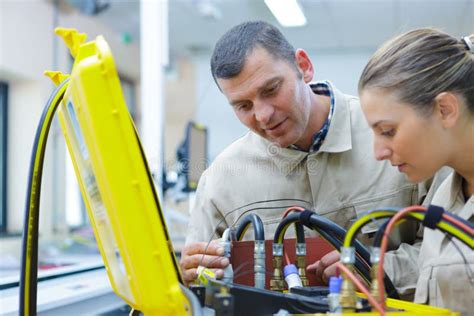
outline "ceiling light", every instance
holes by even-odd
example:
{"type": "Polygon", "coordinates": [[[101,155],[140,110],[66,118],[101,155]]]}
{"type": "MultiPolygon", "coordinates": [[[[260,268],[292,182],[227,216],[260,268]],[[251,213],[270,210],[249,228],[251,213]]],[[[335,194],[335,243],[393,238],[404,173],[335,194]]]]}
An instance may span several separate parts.
{"type": "Polygon", "coordinates": [[[306,19],[297,0],[263,0],[278,21],[281,25],[285,27],[289,27],[302,26],[306,24],[306,19]]]}

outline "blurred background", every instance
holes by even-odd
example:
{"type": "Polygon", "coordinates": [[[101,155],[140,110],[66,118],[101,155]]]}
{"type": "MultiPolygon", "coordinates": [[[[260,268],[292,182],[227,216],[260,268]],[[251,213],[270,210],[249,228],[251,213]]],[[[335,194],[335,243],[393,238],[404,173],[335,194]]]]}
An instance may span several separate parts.
{"type": "MultiPolygon", "coordinates": [[[[232,26],[247,20],[265,20],[279,27],[295,48],[304,48],[309,54],[315,67],[315,80],[329,79],[344,93],[356,95],[358,78],[366,62],[377,47],[392,36],[417,27],[436,27],[457,37],[474,33],[474,0],[293,0],[305,15],[296,19],[295,26],[286,26],[293,21],[278,21],[266,0],[143,0],[0,0],[0,276],[1,310],[9,310],[11,302],[17,302],[17,297],[5,295],[5,291],[18,285],[21,241],[29,163],[35,131],[45,103],[54,87],[50,80],[42,75],[45,70],[71,71],[73,60],[64,44],[53,32],[56,27],[75,28],[88,35],[88,41],[102,34],[111,47],[122,84],[125,99],[143,142],[162,202],[169,229],[178,254],[183,243],[189,207],[192,202],[194,186],[190,184],[183,162],[191,156],[190,149],[197,151],[197,158],[200,162],[196,177],[228,145],[247,131],[238,121],[226,100],[214,84],[209,68],[210,55],[217,39],[232,26]],[[188,127],[190,122],[199,123],[198,133],[205,129],[205,136],[193,137],[188,127]],[[197,143],[189,145],[193,138],[197,143]]],[[[102,265],[59,125],[56,121],[50,132],[42,186],[40,228],[40,276],[60,276],[72,271],[88,270],[100,271],[102,265]]],[[[102,283],[101,293],[111,294],[107,279],[100,279],[102,283]]],[[[284,17],[288,18],[290,10],[286,6],[284,17]]],[[[68,285],[66,277],[57,279],[68,285]]],[[[86,298],[74,291],[72,296],[86,298]]]]}

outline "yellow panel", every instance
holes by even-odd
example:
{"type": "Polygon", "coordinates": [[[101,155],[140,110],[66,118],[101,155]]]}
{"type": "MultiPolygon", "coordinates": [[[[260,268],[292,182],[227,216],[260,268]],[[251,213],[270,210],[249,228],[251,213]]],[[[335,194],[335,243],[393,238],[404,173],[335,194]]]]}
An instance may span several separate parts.
{"type": "Polygon", "coordinates": [[[79,46],[71,75],[71,79],[63,101],[58,110],[60,121],[79,181],[94,232],[114,291],[133,307],[147,314],[174,315],[185,314],[187,302],[181,291],[179,281],[180,276],[177,262],[168,235],[158,199],[136,131],[126,106],[112,56],[108,45],[100,35],[97,39],[79,46]]]}

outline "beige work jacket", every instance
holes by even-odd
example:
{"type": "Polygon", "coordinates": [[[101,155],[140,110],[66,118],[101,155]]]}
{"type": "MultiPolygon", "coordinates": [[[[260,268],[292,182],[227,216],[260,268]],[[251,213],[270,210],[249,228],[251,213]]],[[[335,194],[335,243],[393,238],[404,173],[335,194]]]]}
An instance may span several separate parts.
{"type": "MultiPolygon", "coordinates": [[[[474,281],[472,273],[474,269],[474,250],[454,238],[450,241],[441,231],[424,228],[424,241],[421,246],[419,258],[420,274],[416,287],[415,302],[448,308],[454,311],[460,312],[464,315],[474,315],[474,281]],[[469,267],[453,244],[454,242],[462,252],[469,265],[469,267]]],[[[444,181],[435,194],[432,204],[442,206],[446,210],[456,214],[472,223],[474,219],[474,196],[471,196],[466,203],[462,191],[462,177],[458,174],[454,173],[444,181]]]]}
{"type": "MultiPolygon", "coordinates": [[[[219,237],[225,228],[235,224],[244,212],[252,211],[261,217],[265,225],[265,239],[271,239],[285,209],[290,206],[297,205],[309,208],[346,228],[350,226],[356,216],[373,209],[383,207],[403,207],[420,203],[420,199],[427,194],[426,187],[410,184],[402,174],[388,162],[376,161],[373,156],[373,135],[366,122],[360,107],[358,98],[343,94],[331,86],[334,92],[335,106],[332,120],[326,138],[318,152],[308,153],[278,146],[251,132],[236,141],[223,151],[203,174],[198,185],[194,206],[192,207],[186,242],[207,241],[219,237]],[[275,199],[299,199],[291,201],[275,201],[244,207],[250,203],[275,199]]],[[[404,244],[398,251],[397,257],[387,254],[386,270],[400,293],[413,294],[417,277],[416,259],[418,255],[418,249],[404,244]]],[[[415,237],[416,230],[414,225],[408,225],[403,233],[403,240],[412,243],[415,237]]]]}

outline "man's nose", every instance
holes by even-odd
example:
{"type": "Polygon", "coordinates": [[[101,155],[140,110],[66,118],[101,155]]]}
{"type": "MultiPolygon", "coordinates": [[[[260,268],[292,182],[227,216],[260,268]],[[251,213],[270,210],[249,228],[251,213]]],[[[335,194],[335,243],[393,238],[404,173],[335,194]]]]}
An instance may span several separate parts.
{"type": "Polygon", "coordinates": [[[268,127],[268,124],[270,124],[272,116],[275,111],[273,106],[272,105],[265,102],[258,102],[254,104],[255,110],[255,119],[260,123],[261,123],[262,127],[268,127]]]}

